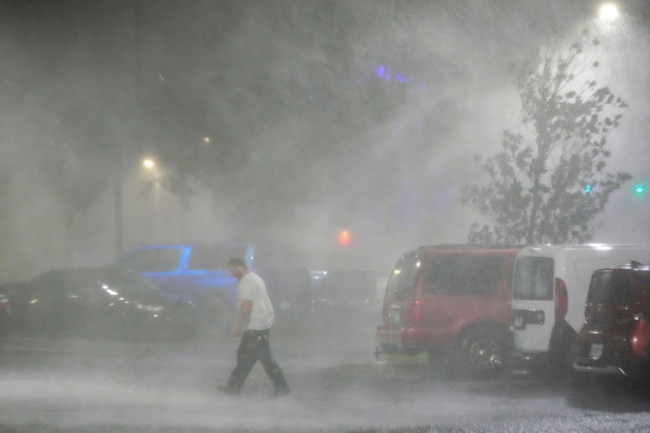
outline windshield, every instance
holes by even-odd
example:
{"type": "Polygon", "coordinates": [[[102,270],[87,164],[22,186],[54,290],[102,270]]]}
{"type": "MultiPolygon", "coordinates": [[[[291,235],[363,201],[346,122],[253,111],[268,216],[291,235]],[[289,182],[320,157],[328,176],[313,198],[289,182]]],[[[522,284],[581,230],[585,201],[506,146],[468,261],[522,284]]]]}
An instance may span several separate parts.
{"type": "Polygon", "coordinates": [[[180,248],[153,248],[149,249],[139,249],[132,252],[117,263],[118,268],[139,273],[146,272],[167,272],[175,270],[178,266],[182,252],[180,248]]]}
{"type": "Polygon", "coordinates": [[[228,260],[234,257],[245,259],[247,246],[238,244],[222,244],[213,246],[194,246],[188,262],[188,269],[193,270],[211,270],[226,269],[228,260]]]}
{"type": "Polygon", "coordinates": [[[515,266],[514,285],[514,299],[525,300],[553,300],[554,260],[548,257],[523,257],[518,259],[515,266]]]}
{"type": "Polygon", "coordinates": [[[388,300],[404,300],[412,287],[421,264],[420,259],[416,253],[412,255],[406,255],[400,258],[391,275],[388,282],[385,298],[388,300]]]}
{"type": "Polygon", "coordinates": [[[613,271],[604,271],[594,272],[591,281],[588,298],[588,303],[607,305],[627,306],[632,304],[633,298],[633,293],[630,279],[627,272],[613,271]]]}
{"type": "Polygon", "coordinates": [[[130,301],[148,304],[157,304],[161,303],[161,297],[159,293],[159,288],[152,283],[132,272],[120,273],[107,272],[104,276],[104,280],[99,282],[105,290],[112,290],[130,301]]]}

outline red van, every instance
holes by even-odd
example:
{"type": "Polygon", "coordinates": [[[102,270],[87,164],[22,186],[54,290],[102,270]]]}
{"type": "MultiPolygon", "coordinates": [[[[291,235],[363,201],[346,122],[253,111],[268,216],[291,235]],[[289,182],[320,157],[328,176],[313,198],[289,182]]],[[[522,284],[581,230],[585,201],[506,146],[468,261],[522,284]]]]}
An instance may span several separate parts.
{"type": "Polygon", "coordinates": [[[513,266],[519,246],[455,245],[439,245],[419,248],[400,257],[388,281],[382,308],[383,323],[377,327],[376,335],[378,344],[377,353],[393,353],[416,354],[427,351],[431,356],[444,355],[454,366],[471,375],[485,376],[501,372],[505,367],[507,356],[512,344],[510,326],[512,322],[511,297],[513,266]]]}

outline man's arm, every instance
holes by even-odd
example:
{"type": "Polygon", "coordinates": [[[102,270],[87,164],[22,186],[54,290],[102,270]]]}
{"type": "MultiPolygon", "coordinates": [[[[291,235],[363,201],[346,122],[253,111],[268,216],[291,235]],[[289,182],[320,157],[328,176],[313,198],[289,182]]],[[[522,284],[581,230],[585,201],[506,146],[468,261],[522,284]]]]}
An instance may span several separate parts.
{"type": "Polygon", "coordinates": [[[233,334],[236,338],[241,335],[243,326],[248,322],[250,315],[252,307],[252,300],[248,299],[243,299],[240,304],[240,306],[235,323],[233,327],[233,334]]]}

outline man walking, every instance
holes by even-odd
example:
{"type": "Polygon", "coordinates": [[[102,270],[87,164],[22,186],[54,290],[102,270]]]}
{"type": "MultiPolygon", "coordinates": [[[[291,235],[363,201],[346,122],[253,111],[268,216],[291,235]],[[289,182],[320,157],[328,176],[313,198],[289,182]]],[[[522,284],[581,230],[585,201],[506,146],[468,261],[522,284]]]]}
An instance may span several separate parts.
{"type": "Polygon", "coordinates": [[[240,258],[231,258],[228,263],[229,273],[238,279],[238,293],[239,310],[233,328],[233,335],[241,338],[237,353],[237,365],[229,377],[227,386],[218,389],[226,394],[239,394],[246,378],[258,359],[275,387],[274,396],[283,396],[289,394],[289,387],[279,366],[272,358],[270,350],[269,334],[274,320],[274,310],[268,295],[265,284],[261,277],[248,269],[244,261],[240,258]]]}

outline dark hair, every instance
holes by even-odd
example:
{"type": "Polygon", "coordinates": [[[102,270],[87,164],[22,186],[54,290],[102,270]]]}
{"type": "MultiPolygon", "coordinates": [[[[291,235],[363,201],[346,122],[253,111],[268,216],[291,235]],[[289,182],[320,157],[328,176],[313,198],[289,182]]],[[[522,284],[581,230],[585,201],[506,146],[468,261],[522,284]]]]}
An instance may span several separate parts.
{"type": "Polygon", "coordinates": [[[235,266],[241,266],[245,268],[247,268],[247,266],[243,259],[242,259],[238,257],[230,258],[227,264],[228,267],[235,266]]]}

